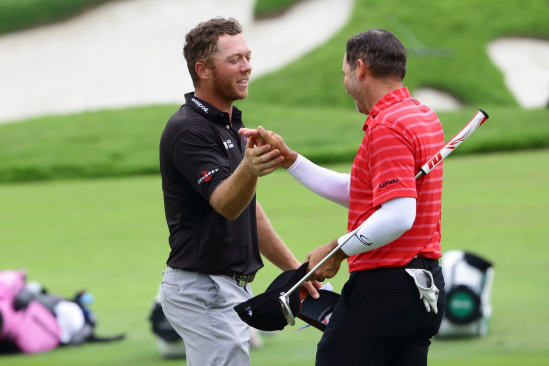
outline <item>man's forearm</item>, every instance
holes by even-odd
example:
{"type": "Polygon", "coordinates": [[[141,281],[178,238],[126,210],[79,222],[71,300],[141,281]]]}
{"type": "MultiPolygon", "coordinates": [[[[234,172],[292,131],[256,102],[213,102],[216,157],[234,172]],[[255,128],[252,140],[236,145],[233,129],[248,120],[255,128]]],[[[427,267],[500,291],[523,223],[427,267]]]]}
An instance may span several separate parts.
{"type": "Polygon", "coordinates": [[[233,174],[219,185],[210,196],[209,203],[219,214],[230,220],[235,220],[250,203],[255,193],[258,177],[263,176],[270,173],[278,168],[283,159],[279,154],[279,150],[272,150],[269,145],[254,148],[254,138],[250,138],[247,143],[244,158],[239,165],[233,174]]]}
{"type": "Polygon", "coordinates": [[[340,173],[318,166],[299,154],[294,163],[286,170],[290,175],[307,188],[318,195],[342,206],[348,208],[349,204],[350,190],[350,174],[340,173]]]}
{"type": "Polygon", "coordinates": [[[260,253],[272,263],[282,270],[284,271],[297,268],[300,266],[300,262],[296,259],[277,234],[258,202],[256,208],[258,235],[260,253]]]}
{"type": "Polygon", "coordinates": [[[243,165],[240,165],[233,174],[219,185],[214,191],[210,197],[210,205],[220,214],[230,220],[235,220],[250,203],[255,193],[258,177],[247,171],[243,165]]]}
{"type": "Polygon", "coordinates": [[[341,243],[349,239],[341,249],[346,255],[350,256],[376,249],[381,247],[395,240],[412,227],[416,216],[416,199],[411,197],[394,198],[382,204],[381,208],[375,212],[357,229],[339,238],[337,243],[341,243]]]}

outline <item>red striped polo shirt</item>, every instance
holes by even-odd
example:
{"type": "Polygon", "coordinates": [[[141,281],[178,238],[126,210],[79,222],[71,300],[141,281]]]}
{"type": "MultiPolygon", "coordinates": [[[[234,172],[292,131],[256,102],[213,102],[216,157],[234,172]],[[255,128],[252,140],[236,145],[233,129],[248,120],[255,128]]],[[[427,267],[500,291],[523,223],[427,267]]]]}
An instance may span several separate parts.
{"type": "Polygon", "coordinates": [[[348,231],[352,231],[368,218],[388,200],[399,197],[413,197],[417,199],[416,210],[416,218],[411,229],[392,242],[380,248],[353,256],[348,259],[349,272],[365,270],[381,267],[398,267],[408,264],[415,256],[437,259],[441,256],[441,221],[442,163],[427,175],[415,180],[415,176],[423,164],[444,146],[444,137],[441,124],[437,116],[431,109],[412,98],[407,88],[404,87],[393,91],[379,100],[371,110],[363,127],[365,134],[352,166],[349,210],[348,219],[348,231]]]}

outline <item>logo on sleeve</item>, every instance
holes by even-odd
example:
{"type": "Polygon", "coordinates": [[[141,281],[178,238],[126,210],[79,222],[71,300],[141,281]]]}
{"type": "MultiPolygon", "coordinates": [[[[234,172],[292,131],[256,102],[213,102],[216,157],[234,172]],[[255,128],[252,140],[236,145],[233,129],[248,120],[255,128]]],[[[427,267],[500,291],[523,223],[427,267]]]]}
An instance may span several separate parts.
{"type": "Polygon", "coordinates": [[[371,246],[373,244],[370,239],[362,235],[357,235],[355,232],[355,237],[363,244],[369,246],[371,246]]]}
{"type": "Polygon", "coordinates": [[[381,184],[379,184],[379,188],[384,188],[389,185],[392,184],[397,183],[398,181],[398,177],[397,179],[393,179],[385,182],[381,184]]]}
{"type": "Polygon", "coordinates": [[[200,184],[204,181],[208,181],[211,179],[212,175],[218,171],[218,168],[208,171],[204,171],[201,173],[201,177],[198,181],[198,184],[200,184]]]}
{"type": "Polygon", "coordinates": [[[229,140],[223,141],[223,143],[226,149],[233,148],[234,146],[235,145],[231,142],[230,138],[229,140]]]}

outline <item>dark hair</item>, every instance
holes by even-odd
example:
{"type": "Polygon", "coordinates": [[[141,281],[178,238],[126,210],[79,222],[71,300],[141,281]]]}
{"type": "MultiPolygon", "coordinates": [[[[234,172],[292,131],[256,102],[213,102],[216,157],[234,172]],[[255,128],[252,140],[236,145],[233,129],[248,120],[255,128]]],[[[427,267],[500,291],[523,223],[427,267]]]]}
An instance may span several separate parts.
{"type": "Polygon", "coordinates": [[[402,80],[406,74],[406,52],[405,48],[398,38],[391,32],[381,29],[370,29],[348,39],[346,46],[346,52],[347,62],[353,71],[356,66],[356,61],[360,58],[369,68],[373,76],[379,78],[385,78],[396,77],[402,80]]]}
{"type": "Polygon", "coordinates": [[[209,67],[213,67],[211,60],[212,56],[217,52],[217,42],[220,36],[225,34],[234,35],[242,33],[242,28],[238,21],[233,18],[225,19],[221,17],[217,17],[200,23],[185,36],[185,44],[183,48],[183,54],[194,85],[196,86],[200,79],[195,70],[195,64],[200,61],[205,63],[209,67]]]}

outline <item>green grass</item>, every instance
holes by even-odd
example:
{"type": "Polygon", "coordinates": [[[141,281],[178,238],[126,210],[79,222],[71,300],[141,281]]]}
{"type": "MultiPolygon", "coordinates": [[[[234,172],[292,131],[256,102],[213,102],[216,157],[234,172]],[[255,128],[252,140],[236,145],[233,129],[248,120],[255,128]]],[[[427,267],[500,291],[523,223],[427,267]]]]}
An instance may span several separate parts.
{"type": "Polygon", "coordinates": [[[466,104],[474,106],[495,104],[512,106],[517,104],[503,83],[503,76],[489,60],[486,49],[489,42],[500,37],[515,36],[549,38],[548,5],[547,0],[492,0],[437,1],[421,0],[410,2],[395,0],[357,0],[349,23],[328,42],[292,64],[255,82],[254,87],[261,92],[250,93],[249,101],[304,106],[352,106],[353,102],[342,90],[343,79],[341,71],[346,39],[370,28],[383,28],[394,32],[409,50],[408,70],[404,83],[412,89],[424,86],[445,90],[466,104]],[[450,50],[451,58],[421,57],[413,54],[413,49],[416,45],[415,36],[426,48],[450,50]]]}
{"type": "MultiPolygon", "coordinates": [[[[42,355],[2,357],[2,365],[138,365],[185,364],[180,361],[166,362],[159,357],[147,321],[150,305],[157,288],[168,252],[167,229],[164,218],[159,176],[67,181],[0,185],[0,212],[2,253],[0,268],[26,267],[30,280],[39,280],[54,293],[70,297],[79,288],[87,288],[97,298],[93,308],[99,318],[98,334],[106,335],[125,332],[128,338],[120,343],[61,349],[42,355]]],[[[549,150],[450,157],[445,163],[445,178],[443,198],[443,250],[458,249],[471,250],[493,261],[496,269],[492,302],[494,310],[488,338],[466,340],[434,340],[430,353],[430,365],[546,365],[549,361],[549,340],[546,336],[549,314],[545,309],[549,296],[546,290],[549,274],[545,269],[549,254],[544,228],[548,220],[549,192],[546,187],[549,171],[543,168],[549,158],[549,150]]],[[[345,209],[318,198],[299,185],[283,171],[260,179],[258,198],[279,233],[300,260],[309,250],[327,242],[345,231],[346,219],[345,209]]],[[[314,329],[293,333],[294,328],[289,328],[273,338],[265,338],[265,349],[252,351],[253,365],[312,365],[320,333],[314,329]]],[[[255,294],[261,293],[279,272],[267,264],[253,284],[255,294]]],[[[344,269],[331,281],[339,293],[347,275],[344,269]]],[[[340,171],[349,171],[349,164],[331,166],[340,171]]]]}
{"type": "MultiPolygon", "coordinates": [[[[0,182],[44,180],[84,177],[98,177],[149,174],[158,173],[158,148],[160,136],[167,120],[172,113],[177,110],[176,106],[156,107],[144,107],[121,110],[93,112],[74,115],[44,117],[26,122],[0,125],[0,182]]],[[[317,163],[352,161],[363,135],[362,127],[365,117],[352,108],[283,106],[258,103],[248,103],[243,113],[246,126],[255,127],[260,124],[281,134],[289,145],[317,163]]],[[[488,107],[484,109],[490,114],[490,118],[474,136],[456,150],[454,154],[472,153],[549,147],[549,126],[546,110],[523,111],[515,108],[488,107]]],[[[447,140],[457,133],[475,114],[475,109],[469,108],[457,112],[439,113],[447,140]]]]}
{"type": "Polygon", "coordinates": [[[254,6],[254,13],[256,18],[274,16],[278,15],[286,10],[290,6],[300,1],[301,0],[257,0],[254,6]]]}
{"type": "Polygon", "coordinates": [[[92,7],[110,0],[0,0],[0,34],[46,24],[67,19],[92,7]]]}
{"type": "MultiPolygon", "coordinates": [[[[281,134],[289,145],[316,162],[320,163],[352,161],[362,135],[361,127],[366,116],[356,113],[352,99],[344,92],[340,70],[346,38],[368,28],[382,27],[392,30],[409,46],[414,46],[408,28],[428,47],[452,49],[453,58],[427,58],[410,55],[408,75],[404,82],[412,89],[421,86],[430,86],[448,90],[470,106],[456,112],[439,113],[448,140],[471,118],[477,108],[484,108],[492,117],[485,126],[457,150],[455,154],[502,151],[549,147],[549,119],[544,109],[525,111],[519,108],[503,84],[502,74],[488,61],[485,49],[487,42],[500,36],[515,35],[549,37],[549,27],[546,21],[547,1],[489,0],[480,3],[470,0],[459,2],[430,2],[423,0],[413,3],[387,1],[357,0],[351,20],[333,39],[308,55],[281,70],[252,82],[249,99],[236,103],[243,109],[246,126],[254,127],[260,124],[281,134]]],[[[49,116],[15,124],[0,125],[0,182],[7,182],[92,177],[107,177],[158,173],[158,140],[168,118],[177,106],[152,106],[113,111],[109,110],[64,116],[49,116]]],[[[27,2],[0,0],[15,7],[27,2]]],[[[283,3],[264,0],[256,3],[260,5],[283,3]]],[[[58,2],[39,2],[40,6],[52,6],[58,2]]]]}

